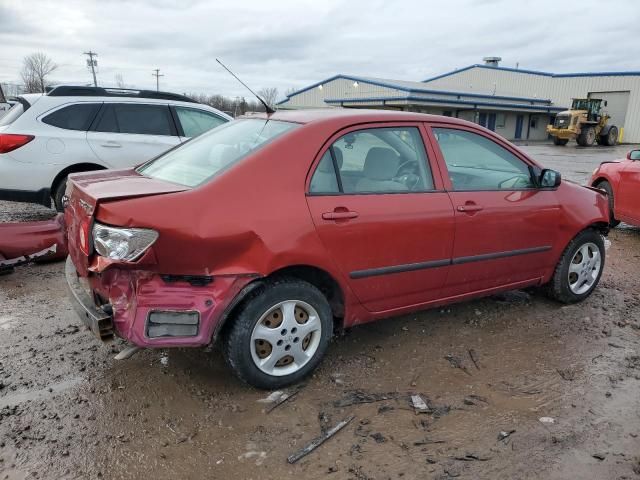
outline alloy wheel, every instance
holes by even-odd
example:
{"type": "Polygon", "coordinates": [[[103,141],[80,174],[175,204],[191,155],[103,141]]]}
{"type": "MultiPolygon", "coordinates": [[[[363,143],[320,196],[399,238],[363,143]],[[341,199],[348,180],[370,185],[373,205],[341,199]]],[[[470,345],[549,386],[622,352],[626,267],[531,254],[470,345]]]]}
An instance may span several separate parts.
{"type": "Polygon", "coordinates": [[[577,295],[581,295],[590,290],[597,280],[602,266],[602,257],[599,249],[596,244],[590,242],[583,244],[575,253],[568,268],[568,277],[569,287],[572,292],[577,295]]]}
{"type": "Polygon", "coordinates": [[[277,376],[289,375],[299,370],[311,360],[316,352],[320,343],[322,325],[317,311],[308,303],[297,300],[287,300],[274,305],[262,315],[253,330],[250,341],[251,356],[257,368],[268,375],[277,376]]]}

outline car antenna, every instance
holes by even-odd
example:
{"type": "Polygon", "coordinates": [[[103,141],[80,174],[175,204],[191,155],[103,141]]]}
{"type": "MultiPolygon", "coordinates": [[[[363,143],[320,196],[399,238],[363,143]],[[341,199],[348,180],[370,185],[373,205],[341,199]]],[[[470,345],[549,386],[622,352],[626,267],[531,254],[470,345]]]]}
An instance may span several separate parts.
{"type": "Polygon", "coordinates": [[[241,80],[226,66],[218,59],[215,60],[248,90],[262,103],[265,108],[267,114],[270,115],[276,112],[276,110],[269,106],[264,99],[263,99],[258,95],[248,86],[241,80]]]}

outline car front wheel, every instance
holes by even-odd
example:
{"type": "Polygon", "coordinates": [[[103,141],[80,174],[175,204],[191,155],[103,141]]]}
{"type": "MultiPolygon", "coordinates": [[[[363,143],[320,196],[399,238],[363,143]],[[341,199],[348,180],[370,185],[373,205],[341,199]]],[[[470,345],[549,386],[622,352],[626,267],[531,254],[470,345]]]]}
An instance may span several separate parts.
{"type": "Polygon", "coordinates": [[[331,309],[325,296],[314,286],[307,282],[295,279],[282,279],[273,281],[253,291],[240,305],[225,336],[224,352],[228,363],[236,375],[246,383],[262,389],[275,389],[298,382],[316,368],[326,352],[333,331],[333,318],[331,309]]]}
{"type": "Polygon", "coordinates": [[[605,263],[605,254],[604,241],[602,235],[593,229],[588,229],[577,235],[566,248],[556,268],[548,289],[551,296],[558,301],[565,303],[575,303],[583,300],[591,294],[599,282],[605,263]]]}

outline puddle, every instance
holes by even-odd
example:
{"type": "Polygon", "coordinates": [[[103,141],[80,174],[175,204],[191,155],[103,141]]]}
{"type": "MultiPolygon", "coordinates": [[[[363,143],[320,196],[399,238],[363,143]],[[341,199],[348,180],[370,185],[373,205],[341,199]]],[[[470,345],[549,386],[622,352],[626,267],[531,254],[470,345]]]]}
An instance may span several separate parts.
{"type": "Polygon", "coordinates": [[[51,384],[44,388],[35,390],[10,394],[0,397],[0,409],[7,406],[16,405],[46,397],[69,389],[79,384],[83,381],[83,377],[74,377],[60,382],[51,384]]]}

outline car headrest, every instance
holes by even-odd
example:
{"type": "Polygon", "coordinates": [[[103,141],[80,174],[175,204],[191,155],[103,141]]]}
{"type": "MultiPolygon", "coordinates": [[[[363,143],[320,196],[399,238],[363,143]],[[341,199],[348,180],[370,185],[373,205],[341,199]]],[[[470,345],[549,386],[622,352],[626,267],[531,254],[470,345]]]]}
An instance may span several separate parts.
{"type": "Polygon", "coordinates": [[[399,156],[395,151],[389,148],[381,147],[372,147],[368,152],[365,160],[363,174],[368,178],[374,180],[390,180],[397,172],[399,165],[399,156]]]}

